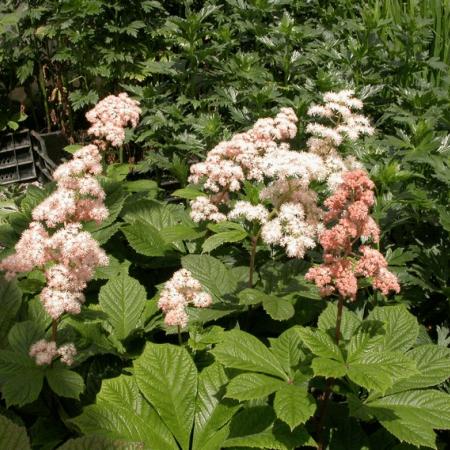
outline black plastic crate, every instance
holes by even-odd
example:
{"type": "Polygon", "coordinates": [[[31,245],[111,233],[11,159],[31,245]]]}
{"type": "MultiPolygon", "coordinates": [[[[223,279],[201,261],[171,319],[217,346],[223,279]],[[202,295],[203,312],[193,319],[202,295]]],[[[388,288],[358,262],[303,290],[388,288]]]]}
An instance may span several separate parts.
{"type": "Polygon", "coordinates": [[[22,182],[31,181],[36,179],[36,172],[33,148],[31,140],[31,135],[29,129],[15,133],[11,133],[1,136],[0,141],[0,184],[4,185],[17,182],[22,182]]]}

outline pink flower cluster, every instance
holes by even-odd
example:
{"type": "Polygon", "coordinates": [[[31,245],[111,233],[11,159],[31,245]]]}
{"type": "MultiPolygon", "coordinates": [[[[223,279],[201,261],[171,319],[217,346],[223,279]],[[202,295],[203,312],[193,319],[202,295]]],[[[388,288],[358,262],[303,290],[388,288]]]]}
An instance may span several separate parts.
{"type": "MultiPolygon", "coordinates": [[[[0,262],[0,269],[6,271],[6,277],[10,278],[21,272],[27,272],[37,268],[45,270],[47,285],[39,295],[44,308],[55,322],[65,313],[78,314],[84,301],[83,291],[98,266],[108,266],[108,257],[90,233],[83,230],[82,222],[93,221],[100,223],[108,217],[108,211],[104,204],[105,193],[96,177],[102,173],[101,157],[98,146],[104,146],[99,140],[96,145],[88,145],[75,152],[71,160],[60,165],[54,172],[54,178],[57,183],[57,189],[31,212],[33,220],[24,232],[15,247],[16,252],[0,262]]],[[[103,100],[91,111],[87,113],[88,118],[93,124],[89,132],[99,137],[117,142],[120,136],[124,135],[123,127],[130,123],[135,126],[138,120],[140,110],[137,103],[120,93],[118,97],[110,96],[103,100]]],[[[71,364],[76,351],[71,343],[57,349],[55,342],[42,340],[33,345],[30,350],[30,355],[36,357],[37,364],[49,364],[58,355],[65,364],[71,364]]]]}
{"type": "Polygon", "coordinates": [[[61,362],[69,366],[71,366],[77,353],[75,346],[71,343],[65,344],[57,348],[56,342],[43,339],[33,344],[30,348],[29,355],[35,359],[37,365],[50,365],[56,357],[60,357],[61,362]]]}
{"type": "Polygon", "coordinates": [[[208,293],[204,292],[202,287],[199,281],[193,278],[191,272],[185,269],[179,269],[165,285],[162,291],[158,303],[158,307],[165,313],[165,323],[169,326],[176,326],[185,327],[188,322],[188,316],[186,308],[191,303],[194,307],[204,308],[210,306],[212,302],[212,298],[208,293]]]}
{"type": "Polygon", "coordinates": [[[305,276],[307,280],[315,282],[324,297],[336,293],[345,298],[355,300],[358,288],[357,278],[361,276],[371,278],[373,287],[386,295],[391,291],[399,293],[400,289],[397,278],[387,268],[387,262],[381,253],[367,245],[362,245],[354,251],[355,246],[362,237],[378,244],[380,234],[378,226],[369,214],[370,207],[374,204],[374,184],[363,170],[357,170],[343,174],[343,182],[335,192],[324,202],[328,210],[324,217],[324,223],[334,225],[320,233],[320,242],[324,250],[324,263],[317,267],[311,268],[305,276]]]}
{"type": "Polygon", "coordinates": [[[111,95],[102,100],[92,109],[86,114],[86,118],[93,125],[89,128],[88,133],[93,135],[108,142],[112,145],[118,147],[122,145],[125,139],[125,129],[130,123],[133,128],[137,125],[141,111],[138,102],[132,99],[125,93],[121,93],[117,96],[111,95]]]}
{"type": "Polygon", "coordinates": [[[60,165],[54,172],[54,178],[57,183],[57,190],[33,210],[32,216],[35,221],[44,222],[48,228],[54,228],[62,224],[72,222],[95,220],[98,224],[108,217],[108,211],[103,202],[106,195],[95,176],[102,173],[101,156],[96,145],[87,145],[74,153],[73,159],[60,165]]]}

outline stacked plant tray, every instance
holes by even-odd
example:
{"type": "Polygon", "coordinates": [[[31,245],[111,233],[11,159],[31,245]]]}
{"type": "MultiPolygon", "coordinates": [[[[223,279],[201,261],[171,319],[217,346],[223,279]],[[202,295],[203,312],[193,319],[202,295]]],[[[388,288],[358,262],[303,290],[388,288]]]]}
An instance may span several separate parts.
{"type": "Polygon", "coordinates": [[[32,181],[37,178],[33,148],[32,147],[31,138],[29,130],[25,130],[20,132],[8,134],[0,137],[0,184],[4,185],[12,183],[32,181]]]}

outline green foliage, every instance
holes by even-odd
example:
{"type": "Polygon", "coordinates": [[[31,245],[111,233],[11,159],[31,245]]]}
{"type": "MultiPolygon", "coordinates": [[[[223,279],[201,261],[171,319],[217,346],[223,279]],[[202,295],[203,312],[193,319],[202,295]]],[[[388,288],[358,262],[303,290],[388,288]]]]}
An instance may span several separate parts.
{"type": "MultiPolygon", "coordinates": [[[[38,130],[62,130],[77,143],[85,140],[85,112],[101,97],[125,89],[142,104],[142,119],[136,130],[128,130],[122,163],[112,153],[102,183],[110,216],[104,223],[84,226],[109,254],[110,265],[99,269],[85,291],[86,301],[80,314],[59,321],[57,345],[73,341],[79,351],[73,366],[37,366],[29,354],[30,344],[51,334],[51,320],[42,308],[38,295],[45,283],[45,275],[38,270],[20,276],[17,281],[0,280],[0,447],[22,449],[219,449],[224,448],[291,449],[317,445],[319,439],[332,450],[443,448],[449,440],[450,306],[449,123],[450,7],[444,0],[343,2],[301,1],[173,1],[39,0],[28,2],[5,0],[0,6],[0,130],[11,132],[23,126],[38,130]],[[228,222],[205,225],[190,220],[188,202],[202,193],[188,183],[189,167],[222,140],[286,106],[293,107],[301,120],[293,147],[302,150],[305,140],[305,108],[325,91],[351,87],[361,97],[378,133],[363,143],[344,150],[362,161],[376,185],[374,216],[382,231],[380,249],[401,281],[402,293],[388,299],[362,285],[357,299],[343,308],[338,343],[336,338],[337,302],[321,300],[316,287],[305,281],[304,274],[319,257],[314,250],[301,261],[293,261],[258,245],[253,280],[249,280],[249,251],[254,231],[249,226],[228,222]],[[187,268],[214,300],[210,309],[188,308],[189,325],[178,335],[176,328],[165,326],[157,302],[163,285],[179,267],[187,268]],[[319,431],[323,408],[328,411],[319,431]]],[[[0,254],[7,256],[30,221],[32,211],[55,187],[2,188],[0,211],[0,254]]],[[[249,202],[258,197],[258,186],[246,186],[249,202]]],[[[66,146],[68,158],[76,146],[66,146]]]]}

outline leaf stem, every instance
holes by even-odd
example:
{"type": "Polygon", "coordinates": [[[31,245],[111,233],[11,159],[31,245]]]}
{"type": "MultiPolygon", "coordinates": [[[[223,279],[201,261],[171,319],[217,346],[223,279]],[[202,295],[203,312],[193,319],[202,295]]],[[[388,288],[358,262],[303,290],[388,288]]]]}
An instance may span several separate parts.
{"type": "Polygon", "coordinates": [[[57,338],[57,322],[56,320],[52,320],[52,341],[56,342],[57,338]]]}
{"type": "MultiPolygon", "coordinates": [[[[323,450],[326,448],[324,432],[324,424],[326,415],[328,409],[329,401],[334,383],[334,378],[328,378],[326,384],[325,390],[321,397],[322,402],[321,407],[319,411],[319,417],[317,429],[318,437],[318,450],[323,450]]],[[[344,298],[340,295],[338,299],[337,315],[336,320],[335,335],[335,339],[337,346],[341,338],[341,329],[342,317],[344,298]]]]}
{"type": "Polygon", "coordinates": [[[252,236],[251,239],[251,248],[250,257],[249,278],[248,284],[249,288],[253,288],[253,281],[255,265],[256,254],[256,250],[258,239],[259,236],[252,236]]]}

